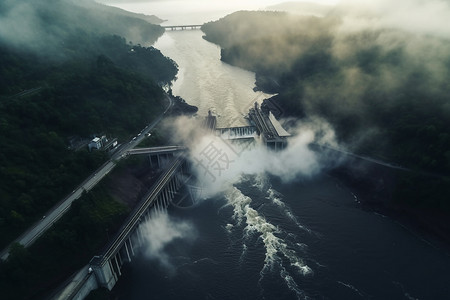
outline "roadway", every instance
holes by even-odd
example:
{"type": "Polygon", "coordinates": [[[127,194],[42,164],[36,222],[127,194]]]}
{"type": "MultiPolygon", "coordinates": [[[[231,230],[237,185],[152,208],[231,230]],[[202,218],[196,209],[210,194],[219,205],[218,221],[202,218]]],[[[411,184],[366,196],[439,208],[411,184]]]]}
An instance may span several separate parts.
{"type": "MultiPolygon", "coordinates": [[[[100,258],[105,261],[109,260],[120,248],[123,243],[123,241],[127,239],[130,233],[134,230],[141,219],[141,217],[152,203],[156,201],[157,197],[166,184],[174,175],[178,168],[183,162],[183,157],[179,156],[162,175],[152,189],[143,197],[144,201],[130,214],[130,216],[122,226],[117,236],[111,241],[107,250],[100,258]]],[[[50,299],[55,300],[71,299],[79,290],[82,285],[93,273],[89,271],[89,264],[83,267],[70,277],[67,282],[50,297],[50,299]]]]}
{"type": "Polygon", "coordinates": [[[53,207],[38,221],[29,228],[4,249],[0,253],[0,258],[4,260],[9,256],[9,248],[14,243],[19,243],[25,247],[28,247],[57,221],[68,211],[73,201],[74,201],[80,197],[84,191],[89,191],[115,167],[117,161],[124,157],[127,152],[139,144],[145,136],[151,130],[164,118],[166,114],[173,106],[173,101],[166,93],[166,99],[168,99],[169,103],[166,109],[160,116],[147,126],[129,142],[120,146],[114,155],[85,180],[68,195],[53,207]]]}
{"type": "Polygon", "coordinates": [[[132,155],[151,154],[161,154],[172,153],[176,151],[183,151],[187,149],[186,147],[182,146],[162,146],[158,147],[145,148],[131,149],[129,150],[124,154],[121,155],[132,155]]]}
{"type": "Polygon", "coordinates": [[[178,156],[167,169],[163,173],[155,184],[150,190],[144,197],[145,200],[132,212],[131,216],[121,228],[118,235],[111,243],[108,248],[106,252],[102,257],[102,260],[105,261],[109,260],[119,249],[123,244],[123,243],[129,236],[131,232],[135,229],[137,225],[141,220],[142,215],[146,212],[149,207],[157,200],[157,197],[170,179],[174,176],[180,166],[184,161],[184,156],[178,156]]]}
{"type": "Polygon", "coordinates": [[[203,25],[169,25],[165,26],[161,26],[165,29],[178,30],[190,30],[201,29],[201,26],[203,25]]]}

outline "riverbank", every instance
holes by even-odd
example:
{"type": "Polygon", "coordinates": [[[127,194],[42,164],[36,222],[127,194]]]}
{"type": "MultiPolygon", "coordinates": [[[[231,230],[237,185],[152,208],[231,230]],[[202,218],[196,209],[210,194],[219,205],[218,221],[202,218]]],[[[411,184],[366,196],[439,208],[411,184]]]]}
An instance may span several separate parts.
{"type": "Polygon", "coordinates": [[[169,113],[173,116],[178,116],[185,115],[190,116],[196,114],[198,111],[198,107],[193,105],[188,104],[184,99],[178,96],[173,96],[170,90],[169,94],[173,101],[173,106],[169,113]]]}
{"type": "MultiPolygon", "coordinates": [[[[434,179],[419,172],[404,172],[387,168],[383,170],[381,166],[364,171],[359,164],[348,164],[330,172],[359,192],[360,202],[364,209],[369,209],[391,217],[431,240],[436,244],[442,244],[446,249],[450,249],[450,209],[445,195],[449,194],[448,184],[449,178],[444,176],[434,179]]],[[[399,107],[387,108],[372,107],[373,111],[369,114],[372,121],[366,122],[357,120],[366,118],[356,115],[348,115],[341,119],[334,114],[331,107],[335,104],[328,100],[315,112],[333,125],[340,140],[349,142],[361,139],[358,150],[374,155],[381,154],[409,167],[445,173],[444,163],[438,163],[443,155],[435,155],[428,149],[433,149],[444,144],[441,137],[436,134],[442,127],[433,124],[432,120],[439,119],[439,114],[431,115],[421,113],[427,110],[421,108],[416,100],[400,99],[395,98],[399,107]],[[403,105],[408,105],[411,111],[409,115],[402,109],[395,113],[403,105]],[[369,137],[373,130],[377,131],[374,137],[369,137]],[[436,131],[431,134],[426,132],[430,128],[436,131]],[[427,148],[422,140],[426,139],[427,148]]],[[[265,101],[278,117],[288,117],[300,119],[306,116],[306,105],[317,105],[297,100],[295,107],[292,99],[302,99],[307,80],[292,71],[285,70],[286,74],[282,76],[263,71],[259,61],[252,64],[246,60],[245,45],[235,45],[231,52],[224,45],[234,45],[232,41],[236,42],[237,38],[228,36],[226,29],[230,24],[224,24],[222,29],[219,21],[219,28],[212,28],[212,23],[205,27],[212,36],[206,36],[205,40],[221,45],[221,61],[257,72],[254,90],[268,93],[276,93],[277,95],[265,101]]],[[[297,66],[300,71],[310,64],[314,74],[327,75],[327,69],[319,62],[323,59],[319,56],[316,63],[312,58],[297,66]]],[[[317,98],[317,104],[324,100],[317,98]]],[[[308,76],[314,77],[306,71],[308,76]]]]}
{"type": "Polygon", "coordinates": [[[378,165],[368,162],[363,162],[356,158],[349,158],[344,165],[329,171],[329,173],[354,191],[355,195],[355,200],[363,210],[370,210],[393,219],[428,243],[435,247],[444,249],[450,254],[450,217],[444,212],[421,207],[412,207],[395,201],[396,185],[400,177],[405,176],[408,171],[402,170],[395,170],[384,166],[378,165]]]}

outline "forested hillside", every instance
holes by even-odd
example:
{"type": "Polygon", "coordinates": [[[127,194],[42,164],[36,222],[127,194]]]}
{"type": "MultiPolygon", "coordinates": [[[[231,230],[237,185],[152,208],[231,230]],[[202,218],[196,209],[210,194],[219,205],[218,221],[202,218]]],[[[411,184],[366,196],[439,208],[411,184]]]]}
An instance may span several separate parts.
{"type": "Polygon", "coordinates": [[[222,46],[222,60],[257,72],[257,88],[274,93],[279,93],[275,100],[284,108],[284,116],[301,117],[303,121],[319,117],[332,125],[336,132],[339,144],[354,152],[393,162],[414,170],[398,175],[396,189],[393,196],[396,203],[427,211],[450,213],[450,84],[450,41],[442,36],[386,27],[377,24],[378,19],[358,16],[357,22],[337,9],[323,18],[294,15],[278,12],[237,12],[215,22],[205,24],[202,29],[206,34],[206,39],[222,46]],[[368,19],[367,24],[362,21],[368,19]]]}
{"type": "Polygon", "coordinates": [[[105,152],[88,152],[86,147],[77,150],[71,148],[70,139],[88,139],[97,134],[105,134],[109,137],[118,137],[120,142],[129,138],[154,119],[167,106],[162,89],[157,85],[169,83],[178,72],[175,62],[163,56],[158,49],[134,44],[133,42],[154,42],[165,30],[140,19],[134,19],[130,15],[114,14],[114,10],[106,12],[85,1],[58,0],[44,1],[22,0],[0,2],[0,247],[2,248],[35,220],[41,218],[48,209],[76,186],[91,172],[105,160],[105,152]]]}

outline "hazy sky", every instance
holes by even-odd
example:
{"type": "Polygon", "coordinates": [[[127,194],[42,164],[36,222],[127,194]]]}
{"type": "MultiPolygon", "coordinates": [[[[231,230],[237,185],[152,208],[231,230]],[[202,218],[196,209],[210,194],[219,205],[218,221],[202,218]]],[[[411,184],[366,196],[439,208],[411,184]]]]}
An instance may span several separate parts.
{"type": "MultiPolygon", "coordinates": [[[[214,3],[215,5],[219,5],[238,4],[247,5],[251,3],[255,5],[259,5],[268,3],[271,5],[284,2],[306,2],[324,4],[334,4],[340,1],[338,0],[318,0],[300,1],[296,1],[268,0],[230,0],[226,1],[212,0],[201,0],[197,1],[209,4],[214,3]]],[[[173,0],[99,0],[96,2],[109,3],[126,3],[159,2],[173,2],[173,0]]],[[[185,0],[181,2],[191,2],[191,0],[185,0]]]]}
{"type": "MultiPolygon", "coordinates": [[[[269,6],[281,3],[286,1],[274,0],[230,0],[226,1],[220,0],[136,0],[132,1],[120,0],[97,0],[97,2],[119,7],[126,10],[150,15],[154,15],[169,21],[164,25],[188,23],[197,23],[201,24],[210,21],[216,20],[235,11],[242,10],[259,10],[264,9],[269,6]]],[[[320,4],[336,4],[339,0],[312,0],[306,2],[312,2],[320,4]]]]}
{"type": "Polygon", "coordinates": [[[446,37],[450,37],[450,27],[447,22],[450,18],[450,0],[323,0],[296,1],[270,0],[164,0],[96,0],[99,2],[123,8],[130,11],[148,14],[153,14],[168,21],[164,25],[173,25],[185,23],[203,23],[216,20],[237,10],[259,10],[277,4],[285,2],[306,2],[331,5],[336,4],[342,5],[347,13],[351,15],[353,10],[370,12],[375,18],[367,18],[366,13],[358,14],[364,18],[358,18],[360,22],[349,22],[349,27],[357,28],[377,26],[396,27],[420,33],[444,35],[446,37]]]}

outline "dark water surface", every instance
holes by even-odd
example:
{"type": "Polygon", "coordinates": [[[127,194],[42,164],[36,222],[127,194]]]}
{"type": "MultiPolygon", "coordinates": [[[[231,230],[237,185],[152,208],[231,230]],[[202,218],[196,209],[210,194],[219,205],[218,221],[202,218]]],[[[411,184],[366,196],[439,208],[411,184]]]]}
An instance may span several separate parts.
{"type": "Polygon", "coordinates": [[[133,262],[115,289],[120,299],[447,299],[450,294],[448,268],[450,264],[450,257],[441,250],[436,249],[394,221],[381,215],[361,210],[352,193],[331,177],[324,176],[319,178],[282,185],[278,180],[251,176],[225,195],[204,201],[189,209],[172,209],[168,211],[173,222],[189,222],[195,230],[195,238],[187,240],[176,239],[166,247],[171,266],[161,266],[157,259],[149,259],[144,255],[133,262]]]}
{"type": "MultiPolygon", "coordinates": [[[[450,299],[450,258],[444,250],[435,248],[409,230],[390,218],[361,209],[354,194],[332,177],[324,175],[315,178],[287,183],[262,175],[245,177],[241,182],[215,198],[203,201],[188,209],[169,208],[169,218],[163,216],[160,223],[162,233],[148,235],[149,247],[127,267],[114,291],[118,299],[129,300],[154,299],[450,299]]],[[[179,79],[173,87],[174,93],[183,97],[187,102],[199,106],[199,114],[205,114],[210,109],[217,114],[221,126],[241,125],[245,121],[242,117],[253,103],[265,95],[253,92],[254,74],[220,62],[220,48],[203,40],[200,31],[166,33],[156,45],[180,65],[179,79]]]]}

